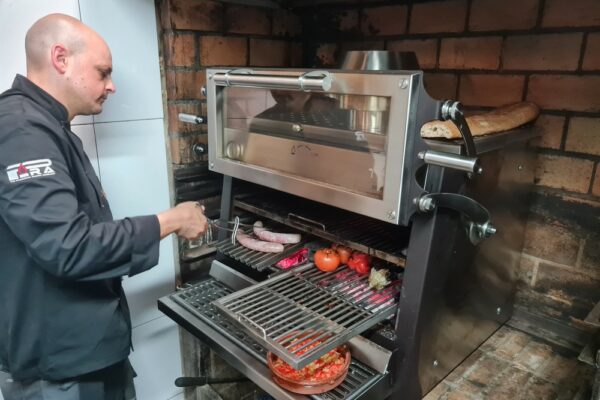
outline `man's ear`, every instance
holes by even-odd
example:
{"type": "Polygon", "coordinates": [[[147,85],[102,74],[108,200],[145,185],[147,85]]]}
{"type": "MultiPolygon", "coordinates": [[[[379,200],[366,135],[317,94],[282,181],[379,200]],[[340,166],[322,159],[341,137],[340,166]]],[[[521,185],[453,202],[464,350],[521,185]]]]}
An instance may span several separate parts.
{"type": "Polygon", "coordinates": [[[56,44],[51,47],[51,61],[53,66],[58,73],[62,74],[66,73],[68,64],[68,49],[64,45],[60,44],[56,44]]]}

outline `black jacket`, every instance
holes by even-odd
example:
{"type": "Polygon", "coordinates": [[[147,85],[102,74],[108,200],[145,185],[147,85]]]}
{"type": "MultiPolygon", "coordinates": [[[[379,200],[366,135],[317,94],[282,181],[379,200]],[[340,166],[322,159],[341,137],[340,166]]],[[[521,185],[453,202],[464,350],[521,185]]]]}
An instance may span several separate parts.
{"type": "Polygon", "coordinates": [[[17,76],[11,89],[0,95],[0,365],[18,380],[33,379],[62,380],[100,369],[122,360],[128,356],[131,343],[131,325],[128,309],[121,285],[121,277],[142,272],[157,264],[161,229],[155,215],[114,220],[96,175],[78,137],[71,132],[66,108],[47,93],[24,77],[17,76]]]}

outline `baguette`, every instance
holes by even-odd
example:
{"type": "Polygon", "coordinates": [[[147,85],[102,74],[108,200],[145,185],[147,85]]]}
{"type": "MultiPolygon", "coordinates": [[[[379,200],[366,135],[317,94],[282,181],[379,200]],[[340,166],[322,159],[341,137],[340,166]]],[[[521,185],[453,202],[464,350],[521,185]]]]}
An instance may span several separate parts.
{"type": "MultiPolygon", "coordinates": [[[[533,103],[527,102],[521,102],[514,104],[498,108],[485,114],[475,115],[466,118],[467,123],[471,131],[472,136],[480,136],[510,130],[536,119],[539,114],[539,107],[533,103]]],[[[439,121],[435,120],[427,123],[422,126],[420,134],[424,138],[436,138],[459,139],[461,135],[458,129],[452,121],[439,121]]]]}

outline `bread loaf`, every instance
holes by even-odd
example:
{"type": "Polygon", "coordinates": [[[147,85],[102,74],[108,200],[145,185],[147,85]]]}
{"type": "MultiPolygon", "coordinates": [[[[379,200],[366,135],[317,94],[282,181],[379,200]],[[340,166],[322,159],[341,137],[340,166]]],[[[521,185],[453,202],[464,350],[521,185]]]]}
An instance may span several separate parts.
{"type": "MultiPolygon", "coordinates": [[[[467,123],[471,131],[472,136],[480,136],[510,130],[536,119],[539,114],[539,107],[533,103],[527,102],[521,102],[509,106],[501,107],[487,113],[478,115],[471,116],[466,118],[467,123]]],[[[461,138],[460,132],[453,122],[449,120],[447,121],[432,121],[423,125],[421,129],[421,136],[425,138],[439,138],[456,139],[461,138]]]]}

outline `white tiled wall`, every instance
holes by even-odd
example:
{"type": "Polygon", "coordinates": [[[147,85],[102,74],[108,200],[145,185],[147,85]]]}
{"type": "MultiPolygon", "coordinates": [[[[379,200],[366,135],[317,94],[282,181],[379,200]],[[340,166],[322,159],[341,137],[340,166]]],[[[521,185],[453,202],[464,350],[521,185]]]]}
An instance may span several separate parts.
{"type": "Polygon", "coordinates": [[[100,33],[110,46],[113,58],[113,76],[117,91],[106,104],[103,113],[94,117],[94,122],[122,121],[163,118],[163,112],[158,54],[155,10],[153,1],[143,0],[79,0],[82,21],[100,33]]]}
{"type": "MultiPolygon", "coordinates": [[[[113,76],[118,92],[108,98],[101,115],[80,117],[72,121],[73,130],[83,141],[85,150],[101,180],[116,218],[154,213],[168,208],[170,203],[168,175],[168,164],[165,141],[154,0],[52,0],[0,0],[0,37],[14,39],[3,41],[0,56],[0,92],[9,88],[16,73],[25,74],[24,36],[30,25],[40,17],[56,11],[79,18],[102,35],[111,48],[113,59],[113,76]]],[[[170,238],[161,242],[159,264],[151,270],[123,281],[132,313],[134,349],[130,359],[139,376],[135,380],[139,400],[164,400],[175,397],[182,392],[173,385],[174,378],[181,375],[180,352],[176,325],[158,311],[156,307],[157,298],[174,291],[174,240],[170,238]]]]}

